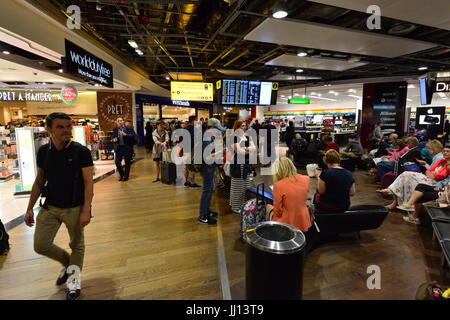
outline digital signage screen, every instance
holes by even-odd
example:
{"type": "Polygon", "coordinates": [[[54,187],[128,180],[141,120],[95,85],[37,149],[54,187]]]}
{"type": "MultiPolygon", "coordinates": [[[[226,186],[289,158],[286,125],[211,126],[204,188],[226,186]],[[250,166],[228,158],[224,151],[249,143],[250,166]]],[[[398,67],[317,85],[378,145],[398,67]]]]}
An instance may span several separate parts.
{"type": "Polygon", "coordinates": [[[261,86],[261,82],[255,81],[249,81],[249,85],[248,94],[247,104],[254,105],[258,105],[260,102],[260,96],[261,86]]]}
{"type": "Polygon", "coordinates": [[[236,86],[236,81],[234,80],[223,80],[222,87],[222,104],[235,104],[236,86]]]}
{"type": "Polygon", "coordinates": [[[269,105],[271,104],[272,92],[272,82],[261,82],[260,100],[259,103],[261,105],[269,105]]]}
{"type": "Polygon", "coordinates": [[[247,103],[248,97],[248,90],[249,82],[247,81],[240,80],[236,80],[236,89],[235,100],[235,104],[244,105],[248,104],[247,103]]]}

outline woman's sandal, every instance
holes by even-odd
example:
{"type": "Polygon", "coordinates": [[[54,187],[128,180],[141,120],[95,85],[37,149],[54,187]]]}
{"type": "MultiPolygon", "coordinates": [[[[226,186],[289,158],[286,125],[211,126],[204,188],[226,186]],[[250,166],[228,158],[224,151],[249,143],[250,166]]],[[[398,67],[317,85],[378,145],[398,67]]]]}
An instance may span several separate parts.
{"type": "Polygon", "coordinates": [[[418,225],[420,224],[420,220],[417,218],[412,218],[414,217],[407,215],[409,216],[404,216],[403,219],[404,221],[414,224],[418,225]]]}
{"type": "Polygon", "coordinates": [[[154,183],[162,180],[159,179],[156,179],[152,181],[154,183]]]}
{"type": "Polygon", "coordinates": [[[405,204],[403,205],[401,205],[396,208],[402,210],[407,211],[415,211],[414,206],[409,206],[405,204]]]}

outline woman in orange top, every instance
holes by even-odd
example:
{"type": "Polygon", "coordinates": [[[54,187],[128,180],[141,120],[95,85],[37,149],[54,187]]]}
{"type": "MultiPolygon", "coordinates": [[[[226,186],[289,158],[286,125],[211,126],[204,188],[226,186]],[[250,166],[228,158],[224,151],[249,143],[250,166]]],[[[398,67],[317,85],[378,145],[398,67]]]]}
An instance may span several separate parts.
{"type": "Polygon", "coordinates": [[[267,214],[266,221],[276,221],[288,224],[297,228],[304,232],[308,231],[312,224],[309,211],[306,205],[310,181],[310,177],[297,174],[297,169],[288,157],[282,157],[273,164],[278,169],[274,177],[274,187],[273,191],[274,201],[274,205],[267,205],[266,210],[267,214]]]}

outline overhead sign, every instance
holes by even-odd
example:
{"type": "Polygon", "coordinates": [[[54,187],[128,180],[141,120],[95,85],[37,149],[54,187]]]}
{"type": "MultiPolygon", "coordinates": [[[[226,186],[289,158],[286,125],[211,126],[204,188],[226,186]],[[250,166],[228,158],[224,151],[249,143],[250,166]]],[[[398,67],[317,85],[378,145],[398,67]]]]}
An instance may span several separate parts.
{"type": "Polygon", "coordinates": [[[310,99],[303,99],[299,98],[295,98],[293,99],[289,99],[288,102],[290,104],[310,104],[310,99]]]}
{"type": "Polygon", "coordinates": [[[71,42],[65,39],[65,51],[66,55],[65,60],[65,70],[66,72],[85,79],[90,80],[107,87],[113,88],[113,69],[112,65],[95,56],[71,42]]]}
{"type": "Polygon", "coordinates": [[[190,105],[189,101],[178,101],[174,100],[173,102],[172,100],[173,105],[177,105],[182,106],[190,107],[190,105]]]}
{"type": "Polygon", "coordinates": [[[51,92],[33,91],[35,90],[29,91],[0,91],[0,101],[8,101],[31,102],[58,102],[59,99],[57,93],[56,95],[51,92]]]}
{"type": "Polygon", "coordinates": [[[74,85],[67,85],[63,87],[61,91],[60,96],[63,102],[67,104],[72,104],[76,102],[78,98],[78,92],[74,85]]]}
{"type": "Polygon", "coordinates": [[[438,79],[436,83],[435,92],[450,92],[450,80],[440,80],[438,79]]]}
{"type": "Polygon", "coordinates": [[[213,83],[195,82],[185,82],[171,81],[171,99],[179,101],[213,101],[213,83]]]}

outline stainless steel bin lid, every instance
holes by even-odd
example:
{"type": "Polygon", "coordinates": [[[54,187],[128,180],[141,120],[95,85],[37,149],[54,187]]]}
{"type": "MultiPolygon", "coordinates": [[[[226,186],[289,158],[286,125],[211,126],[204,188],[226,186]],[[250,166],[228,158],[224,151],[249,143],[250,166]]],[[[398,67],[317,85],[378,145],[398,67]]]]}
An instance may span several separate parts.
{"type": "Polygon", "coordinates": [[[297,252],[304,248],[306,244],[306,239],[303,233],[298,229],[290,225],[273,221],[266,221],[251,226],[245,233],[245,239],[248,244],[263,251],[279,254],[288,254],[297,252]]]}

